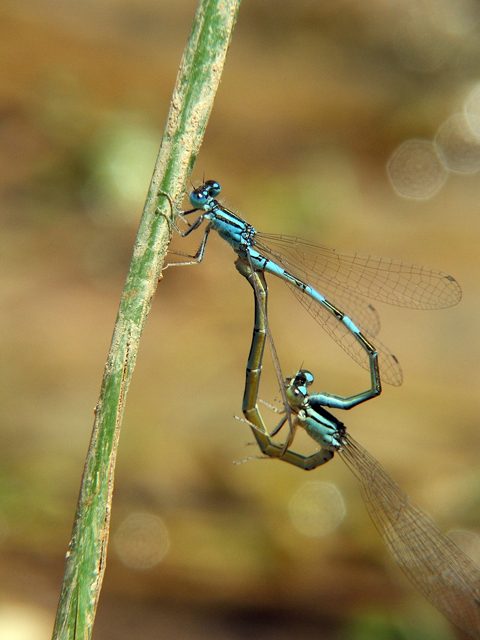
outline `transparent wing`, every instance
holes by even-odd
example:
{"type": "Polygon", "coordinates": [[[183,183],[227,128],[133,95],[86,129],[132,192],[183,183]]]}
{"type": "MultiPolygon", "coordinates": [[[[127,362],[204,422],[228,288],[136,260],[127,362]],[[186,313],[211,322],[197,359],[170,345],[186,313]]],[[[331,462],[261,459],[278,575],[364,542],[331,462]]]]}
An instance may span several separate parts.
{"type": "Polygon", "coordinates": [[[454,278],[440,271],[387,258],[381,258],[360,253],[339,251],[291,236],[257,233],[255,237],[255,243],[259,250],[280,264],[288,271],[293,271],[300,275],[309,284],[318,286],[320,293],[341,297],[346,290],[380,301],[399,306],[421,309],[440,309],[456,305],[461,299],[461,288],[454,278]]]}
{"type": "MultiPolygon", "coordinates": [[[[311,315],[350,357],[366,370],[370,369],[369,359],[366,351],[348,328],[321,304],[293,285],[287,283],[295,296],[311,315]]],[[[375,347],[378,353],[380,375],[383,382],[399,387],[403,381],[403,375],[401,367],[397,359],[386,346],[377,339],[364,327],[360,327],[364,335],[375,347]]]]}
{"type": "Polygon", "coordinates": [[[364,501],[370,516],[390,552],[399,566],[417,589],[455,625],[475,638],[480,638],[480,568],[451,540],[440,531],[432,520],[405,494],[373,456],[347,434],[344,438],[346,443],[338,453],[359,481],[364,501]]]}
{"type": "MultiPolygon", "coordinates": [[[[348,316],[358,327],[370,332],[370,335],[376,336],[380,329],[380,321],[378,313],[372,304],[353,291],[341,288],[336,285],[324,280],[319,281],[318,275],[311,279],[310,274],[305,267],[295,264],[287,259],[286,255],[276,252],[266,245],[257,241],[255,245],[257,249],[278,264],[290,273],[301,280],[318,288],[320,293],[328,298],[328,300],[348,316]],[[320,285],[316,284],[318,280],[320,285]]],[[[263,236],[263,234],[257,234],[257,236],[263,236]]],[[[270,236],[276,238],[280,236],[270,236]]]]}

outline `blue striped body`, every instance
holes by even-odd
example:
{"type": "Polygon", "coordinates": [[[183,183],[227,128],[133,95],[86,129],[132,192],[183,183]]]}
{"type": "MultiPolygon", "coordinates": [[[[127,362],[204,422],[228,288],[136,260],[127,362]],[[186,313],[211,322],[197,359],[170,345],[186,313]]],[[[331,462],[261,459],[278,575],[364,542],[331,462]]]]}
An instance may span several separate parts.
{"type": "Polygon", "coordinates": [[[357,326],[342,312],[327,301],[325,297],[309,285],[289,273],[279,265],[255,250],[255,239],[256,233],[255,228],[239,216],[223,207],[214,197],[220,192],[220,184],[208,180],[201,189],[194,190],[190,196],[191,205],[204,211],[203,218],[208,220],[210,228],[215,230],[233,249],[244,261],[249,261],[254,270],[260,270],[276,276],[295,287],[323,306],[348,328],[350,332],[357,335],[362,334],[357,326]]]}
{"type": "Polygon", "coordinates": [[[399,362],[392,352],[376,338],[381,325],[375,309],[368,300],[373,299],[395,305],[419,309],[438,309],[453,306],[461,300],[461,289],[455,279],[441,271],[386,258],[381,258],[358,253],[337,251],[309,241],[289,236],[261,233],[239,216],[222,206],[216,198],[222,190],[218,182],[209,179],[189,194],[193,209],[182,213],[181,217],[200,211],[199,217],[181,235],[186,236],[201,226],[203,221],[208,221],[202,241],[195,255],[187,256],[191,261],[172,264],[198,264],[203,260],[208,235],[213,229],[229,244],[242,261],[255,270],[274,275],[286,283],[300,302],[325,331],[363,368],[372,371],[372,358],[376,357],[382,373],[382,381],[397,386],[402,385],[403,375],[399,362]]]}

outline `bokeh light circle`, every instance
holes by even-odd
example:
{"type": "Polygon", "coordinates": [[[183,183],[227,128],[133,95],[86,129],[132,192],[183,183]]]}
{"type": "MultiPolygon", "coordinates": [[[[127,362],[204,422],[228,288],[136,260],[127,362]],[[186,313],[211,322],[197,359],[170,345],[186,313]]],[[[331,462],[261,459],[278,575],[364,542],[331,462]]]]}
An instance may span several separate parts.
{"type": "Polygon", "coordinates": [[[400,196],[411,199],[424,200],[431,198],[442,188],[448,176],[448,171],[438,154],[436,146],[433,142],[421,139],[412,139],[404,142],[394,151],[387,164],[387,172],[391,183],[394,189],[400,196]]]}
{"type": "Polygon", "coordinates": [[[480,82],[471,90],[464,103],[464,110],[466,119],[470,128],[474,135],[480,138],[480,82]]]}
{"type": "Polygon", "coordinates": [[[289,505],[289,514],[295,528],[303,535],[313,537],[320,537],[330,535],[340,524],[347,513],[342,495],[335,485],[324,482],[307,482],[298,489],[291,499],[289,505]]]}
{"type": "Polygon", "coordinates": [[[117,530],[114,536],[114,547],[122,562],[129,567],[139,569],[148,569],[158,564],[168,552],[170,544],[168,533],[163,521],[157,516],[145,513],[134,513],[124,520],[117,530]]]}
{"type": "Polygon", "coordinates": [[[480,139],[473,132],[469,122],[463,112],[452,116],[444,122],[438,131],[435,140],[438,149],[446,166],[452,171],[463,173],[474,173],[480,169],[480,139]]]}

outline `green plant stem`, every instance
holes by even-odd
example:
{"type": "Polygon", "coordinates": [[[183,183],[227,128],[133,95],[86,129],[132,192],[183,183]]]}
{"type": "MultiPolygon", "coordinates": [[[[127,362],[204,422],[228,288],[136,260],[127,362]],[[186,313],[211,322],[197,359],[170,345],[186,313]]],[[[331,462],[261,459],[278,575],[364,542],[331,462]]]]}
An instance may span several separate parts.
{"type": "Polygon", "coordinates": [[[168,119],[135,243],[132,259],[122,295],[95,414],[95,421],[85,465],[72,534],[67,555],[65,574],[53,634],[54,639],[87,639],[91,636],[105,568],[117,446],[126,397],[135,364],[139,343],[160,275],[176,214],[168,198],[158,193],[171,193],[177,206],[181,205],[187,180],[195,162],[213,104],[241,0],[200,0],[190,36],[181,63],[171,103],[168,119]]]}

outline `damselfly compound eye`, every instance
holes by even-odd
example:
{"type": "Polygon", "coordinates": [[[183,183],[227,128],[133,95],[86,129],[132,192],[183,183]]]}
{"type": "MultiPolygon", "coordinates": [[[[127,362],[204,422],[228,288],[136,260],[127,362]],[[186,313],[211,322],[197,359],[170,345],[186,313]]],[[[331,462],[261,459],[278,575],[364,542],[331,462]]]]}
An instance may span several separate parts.
{"type": "Polygon", "coordinates": [[[213,180],[209,180],[204,183],[204,187],[210,197],[214,198],[218,196],[221,190],[221,187],[219,183],[213,180]]]}
{"type": "Polygon", "coordinates": [[[207,201],[207,195],[204,189],[195,190],[191,193],[189,198],[191,205],[195,208],[202,208],[207,201]]]}

